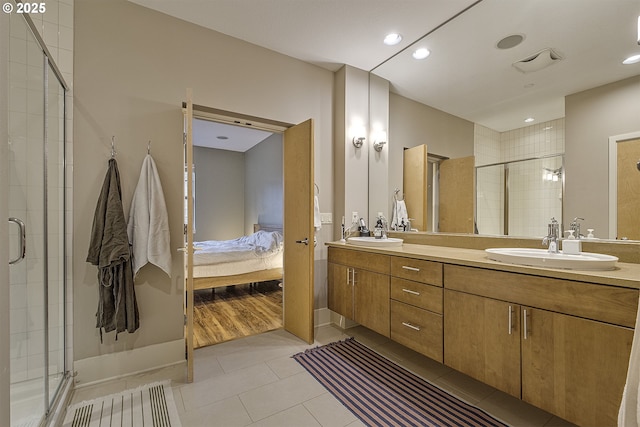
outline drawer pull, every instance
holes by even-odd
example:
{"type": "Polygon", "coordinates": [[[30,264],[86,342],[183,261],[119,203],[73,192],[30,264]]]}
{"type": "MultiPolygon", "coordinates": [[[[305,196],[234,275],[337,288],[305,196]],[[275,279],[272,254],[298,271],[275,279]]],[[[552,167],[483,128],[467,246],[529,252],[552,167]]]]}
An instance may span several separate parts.
{"type": "Polygon", "coordinates": [[[402,322],[402,326],[403,325],[414,330],[419,331],[420,331],[420,328],[411,324],[407,322],[402,322]]]}
{"type": "Polygon", "coordinates": [[[402,268],[406,270],[415,271],[413,272],[418,272],[421,270],[418,268],[408,266],[404,266],[403,264],[402,268]]]}
{"type": "Polygon", "coordinates": [[[509,304],[508,311],[508,334],[510,335],[512,334],[513,326],[513,307],[510,305],[509,304]]]}
{"type": "Polygon", "coordinates": [[[413,295],[419,296],[420,294],[420,292],[418,292],[408,289],[403,288],[402,291],[413,295]]]}

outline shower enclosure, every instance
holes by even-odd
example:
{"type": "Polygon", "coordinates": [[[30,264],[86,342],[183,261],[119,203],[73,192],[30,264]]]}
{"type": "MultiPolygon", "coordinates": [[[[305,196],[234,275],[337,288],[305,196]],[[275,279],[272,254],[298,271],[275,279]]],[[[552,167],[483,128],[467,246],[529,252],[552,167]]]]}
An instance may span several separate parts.
{"type": "Polygon", "coordinates": [[[66,302],[65,157],[65,103],[66,85],[42,40],[28,17],[15,13],[10,17],[8,127],[8,157],[2,160],[2,167],[8,167],[8,198],[9,244],[10,308],[10,394],[11,426],[38,426],[46,418],[68,380],[66,364],[66,302]]]}
{"type": "Polygon", "coordinates": [[[564,180],[564,155],[552,155],[548,156],[486,165],[476,167],[476,223],[479,234],[520,236],[525,237],[544,237],[547,233],[547,225],[553,216],[562,223],[564,180]]]}

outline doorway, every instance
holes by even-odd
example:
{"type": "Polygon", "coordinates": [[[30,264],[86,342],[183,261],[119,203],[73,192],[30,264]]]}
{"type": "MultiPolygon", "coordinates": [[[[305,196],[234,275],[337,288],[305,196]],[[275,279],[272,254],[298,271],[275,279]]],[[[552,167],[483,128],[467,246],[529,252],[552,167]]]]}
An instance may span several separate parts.
{"type": "MultiPolygon", "coordinates": [[[[194,276],[194,219],[195,215],[192,174],[194,162],[193,149],[193,132],[194,117],[279,132],[283,137],[282,147],[283,202],[282,229],[283,258],[282,269],[269,268],[259,273],[259,281],[282,278],[283,284],[283,316],[284,330],[311,344],[314,340],[313,318],[314,232],[313,210],[314,194],[313,123],[311,119],[297,125],[293,125],[227,112],[206,107],[193,105],[193,91],[187,88],[187,101],[183,104],[185,117],[184,137],[185,167],[185,285],[185,338],[187,361],[187,382],[193,381],[193,321],[194,291],[199,285],[194,276]]],[[[239,279],[246,279],[245,274],[220,276],[213,279],[215,286],[239,283],[239,279]]]]}
{"type": "Polygon", "coordinates": [[[194,242],[195,249],[194,276],[197,284],[207,285],[207,275],[247,275],[232,284],[215,283],[216,287],[196,287],[194,291],[194,347],[199,348],[280,328],[283,326],[283,301],[282,272],[283,190],[282,133],[195,117],[193,122],[194,242]],[[263,281],[260,272],[265,267],[281,268],[275,279],[263,281]],[[235,256],[223,256],[228,251],[234,251],[235,256]],[[221,263],[214,271],[214,263],[221,263]]]}

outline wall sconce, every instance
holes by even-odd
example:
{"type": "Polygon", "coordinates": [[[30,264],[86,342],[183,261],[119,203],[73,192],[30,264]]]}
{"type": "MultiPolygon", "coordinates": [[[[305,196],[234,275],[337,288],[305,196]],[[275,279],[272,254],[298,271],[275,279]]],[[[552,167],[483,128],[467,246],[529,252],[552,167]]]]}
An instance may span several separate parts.
{"type": "Polygon", "coordinates": [[[361,148],[366,138],[362,136],[363,137],[353,137],[352,141],[353,145],[357,148],[361,148]]]}
{"type": "Polygon", "coordinates": [[[378,141],[374,142],[373,146],[375,150],[375,151],[380,152],[382,151],[384,144],[386,144],[386,141],[384,141],[376,142],[378,141]]]}
{"type": "Polygon", "coordinates": [[[381,152],[383,148],[383,147],[387,142],[387,137],[386,132],[382,131],[381,131],[376,132],[376,133],[374,141],[373,146],[376,152],[381,152]]]}
{"type": "Polygon", "coordinates": [[[352,125],[350,130],[350,134],[352,137],[352,141],[353,145],[357,148],[361,148],[366,140],[366,130],[364,125],[361,121],[356,119],[352,125]]]}
{"type": "Polygon", "coordinates": [[[558,182],[562,176],[562,168],[555,169],[543,168],[543,180],[545,181],[549,181],[558,182]]]}

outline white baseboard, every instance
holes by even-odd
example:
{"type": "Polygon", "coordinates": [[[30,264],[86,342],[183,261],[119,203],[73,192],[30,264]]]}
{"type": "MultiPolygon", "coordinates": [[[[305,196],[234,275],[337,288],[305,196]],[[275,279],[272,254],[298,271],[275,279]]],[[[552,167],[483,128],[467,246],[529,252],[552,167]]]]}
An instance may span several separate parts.
{"type": "Polygon", "coordinates": [[[331,311],[327,308],[321,308],[319,309],[315,309],[314,312],[314,326],[319,327],[317,326],[322,326],[327,325],[331,323],[331,311]]]}
{"type": "Polygon", "coordinates": [[[78,360],[74,361],[75,381],[75,387],[78,388],[118,378],[184,362],[185,358],[185,339],[180,339],[172,341],[140,348],[78,360]]]}

